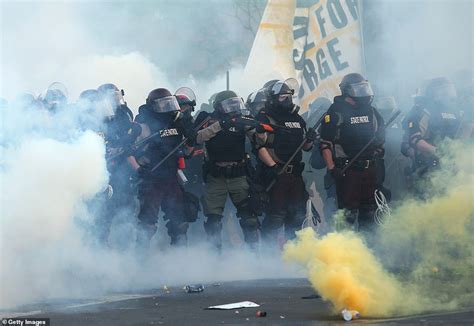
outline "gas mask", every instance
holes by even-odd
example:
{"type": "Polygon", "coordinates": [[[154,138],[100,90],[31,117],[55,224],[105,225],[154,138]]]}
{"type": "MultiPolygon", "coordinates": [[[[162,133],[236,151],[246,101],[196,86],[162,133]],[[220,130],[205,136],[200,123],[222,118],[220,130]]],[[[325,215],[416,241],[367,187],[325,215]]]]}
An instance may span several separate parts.
{"type": "Polygon", "coordinates": [[[362,97],[354,97],[353,99],[357,104],[359,107],[363,107],[368,106],[372,103],[373,97],[374,96],[366,96],[362,97]]]}

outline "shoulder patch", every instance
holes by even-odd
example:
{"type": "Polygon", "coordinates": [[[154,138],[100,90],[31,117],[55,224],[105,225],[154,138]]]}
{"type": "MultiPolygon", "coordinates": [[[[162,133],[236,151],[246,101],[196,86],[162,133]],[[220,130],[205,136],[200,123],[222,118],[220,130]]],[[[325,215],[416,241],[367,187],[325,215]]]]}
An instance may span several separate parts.
{"type": "Polygon", "coordinates": [[[330,121],[330,115],[328,114],[326,114],[324,118],[325,123],[329,123],[330,121]]]}

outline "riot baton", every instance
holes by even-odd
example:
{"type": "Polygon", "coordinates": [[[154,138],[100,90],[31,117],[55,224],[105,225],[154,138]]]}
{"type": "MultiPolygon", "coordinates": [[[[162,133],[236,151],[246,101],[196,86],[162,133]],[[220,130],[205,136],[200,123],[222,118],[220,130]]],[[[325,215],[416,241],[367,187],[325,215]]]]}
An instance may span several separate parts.
{"type": "MultiPolygon", "coordinates": [[[[151,169],[151,172],[155,171],[158,167],[159,167],[170,157],[190,138],[188,137],[186,137],[174,148],[160,161],[151,169]]],[[[211,116],[209,116],[206,118],[194,128],[194,131],[198,131],[201,127],[211,119],[211,116]]]]}
{"type": "MultiPolygon", "coordinates": [[[[300,144],[295,151],[291,156],[286,162],[280,171],[278,172],[278,176],[284,173],[292,161],[296,156],[302,149],[308,140],[305,138],[300,144]]],[[[325,114],[323,114],[316,123],[311,129],[316,130],[322,121],[323,117],[324,119],[325,114]]],[[[276,178],[272,180],[272,182],[267,186],[266,190],[267,192],[273,187],[276,182],[276,178]]]]}
{"type": "MultiPolygon", "coordinates": [[[[347,169],[351,167],[354,163],[367,149],[376,139],[378,135],[374,135],[369,141],[344,167],[341,171],[342,176],[347,170],[347,169]]],[[[387,129],[395,120],[401,113],[401,110],[397,110],[388,121],[389,122],[385,123],[382,129],[383,130],[387,129]]],[[[328,189],[334,184],[332,183],[325,187],[325,189],[328,189]]]]}
{"type": "Polygon", "coordinates": [[[149,141],[160,134],[159,131],[158,131],[145,138],[131,145],[128,149],[123,149],[117,153],[108,157],[107,156],[107,160],[113,160],[127,153],[132,153],[139,149],[141,147],[145,145],[149,141]]]}

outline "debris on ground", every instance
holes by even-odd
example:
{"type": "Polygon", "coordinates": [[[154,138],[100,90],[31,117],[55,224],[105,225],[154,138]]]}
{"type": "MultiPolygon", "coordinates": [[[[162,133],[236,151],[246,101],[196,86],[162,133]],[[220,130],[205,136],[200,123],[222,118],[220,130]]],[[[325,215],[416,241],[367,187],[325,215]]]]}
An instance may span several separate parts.
{"type": "Polygon", "coordinates": [[[204,291],[204,286],[201,284],[198,284],[194,285],[186,285],[183,289],[188,293],[199,293],[204,291]]]}
{"type": "Polygon", "coordinates": [[[253,302],[247,301],[243,301],[241,302],[233,303],[221,305],[213,306],[211,306],[205,309],[214,310],[229,310],[243,308],[252,308],[259,307],[261,306],[253,302]]]}
{"type": "Polygon", "coordinates": [[[353,319],[356,319],[360,318],[360,314],[359,312],[355,310],[351,310],[343,309],[341,312],[341,314],[342,316],[345,321],[349,321],[353,319]]]}
{"type": "Polygon", "coordinates": [[[257,317],[266,317],[267,315],[268,314],[264,311],[259,311],[261,310],[257,311],[257,314],[256,312],[257,317]]]}
{"type": "Polygon", "coordinates": [[[318,294],[312,294],[310,295],[301,297],[301,299],[318,299],[322,297],[318,294]]]}

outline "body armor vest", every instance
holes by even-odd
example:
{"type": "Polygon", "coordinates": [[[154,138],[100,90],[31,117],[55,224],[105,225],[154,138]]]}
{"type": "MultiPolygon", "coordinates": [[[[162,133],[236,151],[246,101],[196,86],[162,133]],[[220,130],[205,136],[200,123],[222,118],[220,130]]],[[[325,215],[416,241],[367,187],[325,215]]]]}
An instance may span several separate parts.
{"type": "MultiPolygon", "coordinates": [[[[272,114],[270,110],[270,113],[265,113],[271,122],[287,128],[284,130],[277,129],[275,133],[268,136],[267,147],[272,149],[275,154],[280,161],[284,162],[288,161],[298,147],[304,140],[305,126],[304,120],[297,114],[288,114],[282,115],[272,114]]],[[[300,151],[294,158],[292,162],[296,163],[302,161],[302,151],[300,151]]]]}
{"type": "MultiPolygon", "coordinates": [[[[340,120],[338,126],[338,134],[335,143],[340,145],[345,153],[349,158],[353,157],[374,137],[379,126],[374,110],[371,106],[355,107],[347,103],[341,103],[341,109],[336,111],[340,115],[340,120]]],[[[365,154],[362,155],[361,159],[369,159],[373,158],[373,149],[368,148],[365,154]]]]}
{"type": "Polygon", "coordinates": [[[205,143],[207,154],[210,162],[240,162],[244,160],[245,156],[245,145],[246,135],[243,129],[234,127],[230,127],[222,130],[211,139],[205,143]]]}
{"type": "Polygon", "coordinates": [[[460,125],[460,122],[457,115],[453,111],[449,110],[437,109],[430,112],[429,120],[428,129],[427,141],[432,144],[436,144],[440,141],[446,138],[454,139],[458,135],[456,135],[460,125]]]}
{"type": "MultiPolygon", "coordinates": [[[[149,113],[144,122],[150,128],[150,134],[158,133],[143,149],[140,156],[145,159],[145,161],[152,168],[159,162],[181,142],[183,138],[183,130],[179,121],[173,121],[172,117],[166,114],[149,113]]],[[[176,175],[178,167],[178,158],[179,152],[169,158],[157,169],[153,172],[153,176],[160,177],[168,177],[176,175]]]]}

